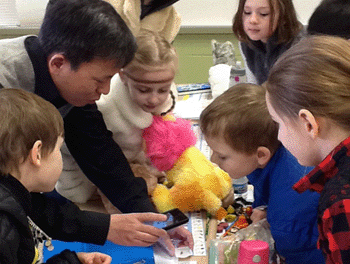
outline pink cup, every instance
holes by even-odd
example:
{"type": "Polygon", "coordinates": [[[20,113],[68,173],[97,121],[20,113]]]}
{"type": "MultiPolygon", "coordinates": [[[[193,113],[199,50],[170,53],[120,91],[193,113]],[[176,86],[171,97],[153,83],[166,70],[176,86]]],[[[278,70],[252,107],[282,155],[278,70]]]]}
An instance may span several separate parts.
{"type": "Polygon", "coordinates": [[[246,241],[242,241],[240,245],[238,257],[237,264],[253,264],[257,263],[264,264],[269,264],[269,246],[267,242],[259,240],[244,240],[246,241]]]}

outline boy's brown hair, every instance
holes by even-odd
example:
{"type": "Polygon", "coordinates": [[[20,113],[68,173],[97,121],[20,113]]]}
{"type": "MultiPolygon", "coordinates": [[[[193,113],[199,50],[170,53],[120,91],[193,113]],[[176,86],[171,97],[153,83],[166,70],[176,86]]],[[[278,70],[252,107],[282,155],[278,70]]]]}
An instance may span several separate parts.
{"type": "MultiPolygon", "coordinates": [[[[303,27],[301,23],[298,21],[295,9],[292,0],[268,0],[270,8],[271,14],[270,25],[272,31],[273,22],[275,18],[276,13],[279,13],[279,17],[277,21],[277,26],[275,31],[277,35],[277,39],[278,43],[287,43],[293,40],[296,35],[301,31],[303,27]],[[277,6],[277,10],[275,10],[277,6]]],[[[239,3],[237,11],[233,19],[233,25],[232,29],[239,41],[248,43],[248,45],[251,41],[248,36],[245,32],[243,26],[243,21],[242,17],[246,0],[239,0],[239,3]]]]}
{"type": "Polygon", "coordinates": [[[42,156],[45,157],[54,150],[59,136],[63,136],[64,131],[63,120],[59,112],[52,104],[40,97],[32,93],[19,89],[8,89],[4,88],[0,90],[0,174],[5,175],[13,171],[18,171],[19,164],[26,160],[36,140],[42,140],[42,156]]]}
{"type": "Polygon", "coordinates": [[[263,146],[267,147],[273,154],[280,144],[278,140],[278,126],[272,119],[269,114],[266,104],[265,97],[265,88],[254,84],[242,83],[232,87],[218,97],[208,106],[203,110],[200,116],[200,127],[204,135],[208,137],[222,137],[230,147],[236,151],[250,155],[257,151],[258,147],[263,146]]]}

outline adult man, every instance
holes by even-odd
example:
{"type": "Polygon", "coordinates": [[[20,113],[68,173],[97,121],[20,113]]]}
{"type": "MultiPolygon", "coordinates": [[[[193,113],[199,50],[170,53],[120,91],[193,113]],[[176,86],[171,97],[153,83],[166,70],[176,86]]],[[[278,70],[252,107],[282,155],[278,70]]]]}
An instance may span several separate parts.
{"type": "MultiPolygon", "coordinates": [[[[144,179],[134,177],[128,163],[117,144],[113,140],[105,125],[102,117],[95,104],[102,94],[108,94],[110,78],[132,60],[136,47],[135,41],[130,31],[111,5],[101,0],[50,0],[47,6],[44,19],[38,36],[26,36],[13,39],[0,40],[0,87],[20,88],[33,92],[54,104],[59,110],[64,119],[65,133],[65,141],[71,153],[89,179],[96,184],[109,200],[123,212],[151,212],[155,210],[147,195],[147,188],[144,179]]],[[[167,236],[166,232],[151,230],[142,222],[155,220],[153,214],[141,214],[113,215],[109,217],[98,216],[100,220],[94,219],[93,214],[83,215],[71,215],[72,219],[88,222],[93,229],[96,225],[105,230],[89,241],[101,243],[105,241],[106,237],[113,242],[124,245],[147,246],[157,241],[160,236],[167,236]]]]}

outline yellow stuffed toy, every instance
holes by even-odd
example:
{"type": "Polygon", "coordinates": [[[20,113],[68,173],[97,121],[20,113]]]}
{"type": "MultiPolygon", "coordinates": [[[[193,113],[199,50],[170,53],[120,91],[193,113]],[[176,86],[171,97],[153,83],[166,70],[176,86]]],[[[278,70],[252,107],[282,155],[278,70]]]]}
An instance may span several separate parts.
{"type": "Polygon", "coordinates": [[[212,163],[194,146],[197,140],[189,122],[180,118],[176,118],[170,114],[164,117],[155,116],[152,125],[144,130],[143,136],[146,144],[146,152],[153,164],[158,170],[166,172],[167,181],[166,184],[158,184],[152,194],[152,199],[157,209],[162,212],[175,208],[178,208],[184,212],[193,211],[204,209],[218,219],[225,217],[227,213],[223,206],[223,199],[226,203],[225,207],[233,203],[233,192],[231,179],[228,174],[212,163]]]}

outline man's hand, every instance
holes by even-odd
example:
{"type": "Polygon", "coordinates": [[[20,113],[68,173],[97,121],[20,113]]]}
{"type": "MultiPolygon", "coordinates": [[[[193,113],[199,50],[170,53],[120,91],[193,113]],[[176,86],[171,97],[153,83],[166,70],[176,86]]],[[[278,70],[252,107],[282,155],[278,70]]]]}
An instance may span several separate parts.
{"type": "Polygon", "coordinates": [[[130,246],[138,246],[145,247],[150,246],[158,241],[159,237],[165,237],[170,239],[166,231],[145,223],[145,222],[162,221],[167,221],[167,216],[163,214],[151,213],[131,213],[129,214],[115,214],[111,215],[110,228],[107,236],[107,240],[119,245],[130,246]]]}

